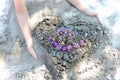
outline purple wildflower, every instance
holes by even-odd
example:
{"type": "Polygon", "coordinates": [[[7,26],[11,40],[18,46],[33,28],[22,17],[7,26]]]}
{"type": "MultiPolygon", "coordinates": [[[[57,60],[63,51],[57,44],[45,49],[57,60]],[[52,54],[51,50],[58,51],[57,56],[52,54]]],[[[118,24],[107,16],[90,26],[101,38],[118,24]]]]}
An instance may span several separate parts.
{"type": "Polygon", "coordinates": [[[61,27],[58,29],[57,30],[58,34],[60,32],[65,32],[66,28],[65,27],[61,27]]]}
{"type": "Polygon", "coordinates": [[[83,41],[85,40],[80,40],[80,43],[79,41],[80,46],[83,46],[85,42],[83,41]]]}
{"type": "Polygon", "coordinates": [[[72,45],[68,45],[67,48],[67,50],[69,53],[72,49],[72,45]]]}
{"type": "Polygon", "coordinates": [[[66,46],[63,46],[62,49],[63,53],[64,52],[67,50],[66,46]]]}
{"type": "Polygon", "coordinates": [[[62,46],[61,45],[57,45],[56,48],[57,50],[61,50],[62,48],[62,46]]]}
{"type": "Polygon", "coordinates": [[[54,47],[58,46],[57,45],[56,41],[53,41],[51,42],[54,47]]]}
{"type": "Polygon", "coordinates": [[[75,43],[74,46],[74,48],[79,48],[81,46],[77,43],[75,43]]]}
{"type": "Polygon", "coordinates": [[[50,44],[51,43],[52,45],[53,41],[53,40],[49,38],[48,40],[50,44]]]}

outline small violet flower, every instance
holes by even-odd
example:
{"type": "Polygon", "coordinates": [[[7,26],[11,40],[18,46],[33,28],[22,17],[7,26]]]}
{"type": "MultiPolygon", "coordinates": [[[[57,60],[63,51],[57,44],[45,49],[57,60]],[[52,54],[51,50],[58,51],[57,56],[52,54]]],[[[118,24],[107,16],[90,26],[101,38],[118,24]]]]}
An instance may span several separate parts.
{"type": "Polygon", "coordinates": [[[66,46],[63,46],[62,49],[63,52],[67,51],[67,50],[66,46]]]}
{"type": "Polygon", "coordinates": [[[75,43],[74,46],[74,48],[79,48],[81,46],[77,43],[75,43]]]}
{"type": "Polygon", "coordinates": [[[57,42],[55,41],[53,41],[51,42],[54,47],[56,47],[57,46],[57,42]]]}
{"type": "Polygon", "coordinates": [[[83,46],[85,42],[83,41],[85,40],[80,40],[80,43],[79,41],[80,46],[83,46]]]}
{"type": "Polygon", "coordinates": [[[62,27],[57,30],[58,34],[60,32],[65,32],[66,28],[64,27],[62,27]]]}
{"type": "Polygon", "coordinates": [[[56,48],[57,50],[61,50],[62,48],[62,46],[61,45],[57,45],[56,48]]]}
{"type": "Polygon", "coordinates": [[[69,52],[72,51],[72,45],[68,45],[67,48],[68,53],[69,52]]]}

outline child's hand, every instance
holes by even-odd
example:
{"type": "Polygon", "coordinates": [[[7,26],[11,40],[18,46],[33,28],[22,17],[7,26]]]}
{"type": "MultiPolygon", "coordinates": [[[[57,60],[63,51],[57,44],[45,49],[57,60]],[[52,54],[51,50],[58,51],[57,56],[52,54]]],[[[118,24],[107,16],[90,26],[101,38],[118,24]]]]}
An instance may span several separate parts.
{"type": "Polygon", "coordinates": [[[27,39],[26,42],[27,48],[30,54],[37,60],[38,59],[36,54],[33,48],[33,39],[31,38],[29,39],[27,39]]]}
{"type": "Polygon", "coordinates": [[[103,24],[101,19],[99,15],[100,14],[95,13],[97,14],[95,16],[100,23],[101,24],[103,24]]]}

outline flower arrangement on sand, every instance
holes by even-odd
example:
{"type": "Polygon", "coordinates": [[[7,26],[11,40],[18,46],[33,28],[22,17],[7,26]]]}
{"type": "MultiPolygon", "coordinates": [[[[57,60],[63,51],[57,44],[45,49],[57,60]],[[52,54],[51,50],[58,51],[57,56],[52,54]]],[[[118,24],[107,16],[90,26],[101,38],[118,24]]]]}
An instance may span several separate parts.
{"type": "Polygon", "coordinates": [[[59,51],[65,52],[69,52],[73,50],[73,49],[77,49],[84,45],[84,40],[80,39],[78,39],[78,34],[77,36],[78,32],[77,31],[68,27],[62,27],[58,28],[55,32],[51,34],[48,38],[49,43],[56,49],[59,51]]]}

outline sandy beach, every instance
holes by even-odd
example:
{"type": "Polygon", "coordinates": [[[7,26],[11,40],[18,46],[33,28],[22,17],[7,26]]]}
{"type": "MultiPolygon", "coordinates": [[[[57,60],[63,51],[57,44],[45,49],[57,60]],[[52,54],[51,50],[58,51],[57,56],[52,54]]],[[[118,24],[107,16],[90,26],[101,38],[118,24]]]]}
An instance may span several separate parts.
{"type": "MultiPolygon", "coordinates": [[[[0,5],[4,6],[0,8],[0,71],[1,75],[0,76],[0,80],[120,80],[120,35],[119,31],[120,31],[119,25],[120,27],[119,20],[119,9],[115,6],[115,2],[117,3],[117,0],[112,0],[111,3],[108,0],[107,1],[91,0],[95,3],[91,8],[91,2],[87,0],[83,2],[92,10],[94,10],[99,11],[103,22],[102,26],[97,19],[93,17],[86,16],[86,15],[82,13],[66,1],[64,1],[60,3],[55,3],[54,0],[27,0],[26,3],[27,8],[30,16],[31,21],[31,25],[35,28],[39,26],[44,28],[43,32],[48,30],[45,28],[47,27],[51,29],[55,27],[55,25],[62,21],[65,25],[72,24],[77,24],[78,22],[78,27],[75,25],[78,29],[82,29],[89,32],[93,30],[94,29],[101,29],[99,30],[104,32],[95,34],[101,36],[98,40],[99,42],[98,41],[99,46],[94,47],[93,48],[94,44],[91,45],[92,51],[87,51],[90,52],[89,56],[85,57],[81,57],[83,58],[77,62],[74,66],[68,69],[63,70],[63,72],[59,75],[57,75],[56,71],[58,71],[54,63],[57,59],[53,60],[50,53],[46,50],[49,50],[43,46],[39,41],[35,34],[35,30],[33,30],[34,48],[39,58],[39,60],[38,61],[34,60],[27,50],[24,38],[17,22],[16,17],[14,6],[12,1],[10,0],[3,0],[5,1],[0,0],[0,5]],[[46,18],[50,20],[49,25],[47,25],[42,23],[46,18]],[[84,26],[79,27],[79,21],[82,21],[81,25],[89,26],[90,24],[90,28],[86,27],[83,29],[84,26]],[[113,3],[113,7],[110,11],[108,8],[111,8],[110,4],[113,3]],[[57,77],[61,77],[61,75],[62,75],[62,78],[55,78],[57,77]],[[106,9],[109,10],[107,12],[106,9]],[[92,28],[92,26],[94,27],[96,28],[92,28]],[[104,27],[104,31],[102,30],[104,27]]],[[[118,1],[117,5],[119,5],[120,1],[118,1]]],[[[98,43],[96,42],[92,42],[96,44],[98,43]]]]}

